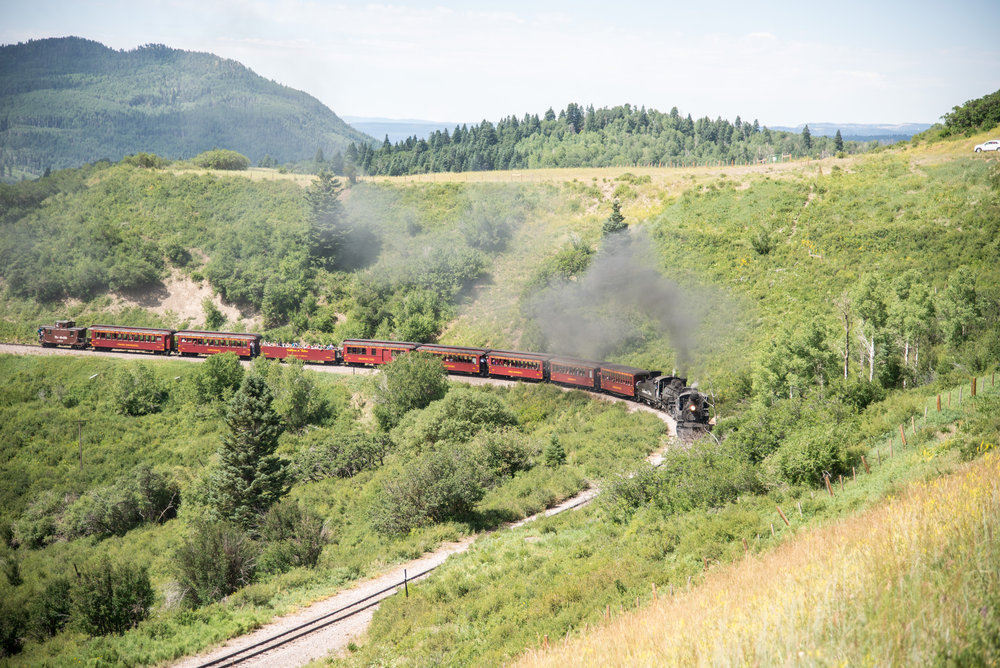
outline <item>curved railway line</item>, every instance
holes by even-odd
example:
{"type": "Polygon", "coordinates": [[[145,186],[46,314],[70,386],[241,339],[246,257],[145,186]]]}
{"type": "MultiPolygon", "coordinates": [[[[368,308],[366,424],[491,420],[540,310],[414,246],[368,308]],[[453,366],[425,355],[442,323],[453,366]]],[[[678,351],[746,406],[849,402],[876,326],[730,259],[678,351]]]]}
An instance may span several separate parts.
{"type": "MultiPolygon", "coordinates": [[[[486,533],[467,537],[457,542],[444,544],[432,552],[271,622],[253,632],[232,638],[207,652],[183,658],[173,664],[175,668],[203,668],[238,665],[263,667],[301,665],[345,650],[349,643],[363,634],[382,600],[408,589],[411,583],[425,578],[451,555],[467,550],[479,536],[524,525],[538,518],[550,516],[586,505],[596,497],[599,489],[591,487],[557,505],[537,514],[486,533]]],[[[94,356],[94,351],[42,347],[37,345],[0,342],[0,354],[94,356]]],[[[647,410],[665,422],[669,436],[676,437],[676,423],[669,415],[645,405],[605,394],[587,393],[595,399],[623,403],[630,412],[647,410]]],[[[191,357],[157,357],[148,353],[101,352],[101,356],[132,360],[176,360],[200,364],[205,358],[191,357]]],[[[520,381],[481,377],[450,375],[451,380],[477,385],[485,384],[511,386],[520,381]]],[[[312,370],[340,374],[372,374],[378,369],[336,366],[310,366],[312,370]]],[[[646,459],[655,466],[661,461],[663,448],[659,448],[646,459]]],[[[556,386],[567,392],[574,388],[556,386]]]]}

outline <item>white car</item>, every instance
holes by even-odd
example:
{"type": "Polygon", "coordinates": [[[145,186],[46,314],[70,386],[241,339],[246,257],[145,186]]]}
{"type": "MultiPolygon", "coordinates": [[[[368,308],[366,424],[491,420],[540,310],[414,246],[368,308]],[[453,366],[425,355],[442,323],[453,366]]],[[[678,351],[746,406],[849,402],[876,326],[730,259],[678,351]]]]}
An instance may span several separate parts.
{"type": "Polygon", "coordinates": [[[994,139],[981,144],[975,146],[974,149],[975,152],[988,151],[1000,151],[1000,140],[994,139]]]}

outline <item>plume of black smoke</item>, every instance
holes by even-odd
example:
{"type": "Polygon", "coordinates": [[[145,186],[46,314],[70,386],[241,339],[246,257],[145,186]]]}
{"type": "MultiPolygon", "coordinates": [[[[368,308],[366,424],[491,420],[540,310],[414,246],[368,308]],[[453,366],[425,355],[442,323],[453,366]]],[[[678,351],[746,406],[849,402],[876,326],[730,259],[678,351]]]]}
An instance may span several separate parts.
{"type": "Polygon", "coordinates": [[[549,351],[585,358],[600,360],[644,340],[651,324],[658,328],[657,333],[666,332],[677,354],[676,365],[683,370],[690,363],[696,319],[677,283],[658,272],[650,248],[651,242],[646,234],[623,231],[608,237],[586,273],[578,281],[569,281],[550,286],[534,297],[529,308],[531,316],[540,328],[549,351]]]}

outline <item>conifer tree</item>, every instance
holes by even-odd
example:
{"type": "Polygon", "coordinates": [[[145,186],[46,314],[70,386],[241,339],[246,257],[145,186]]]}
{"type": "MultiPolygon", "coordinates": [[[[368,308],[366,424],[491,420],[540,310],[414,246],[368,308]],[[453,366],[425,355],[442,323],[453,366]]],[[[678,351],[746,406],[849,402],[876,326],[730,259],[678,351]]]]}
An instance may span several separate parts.
{"type": "Polygon", "coordinates": [[[209,480],[209,498],[214,514],[251,530],[269,507],[287,493],[289,485],[287,462],[274,454],[282,428],[279,416],[272,407],[272,394],[264,378],[252,372],[246,376],[239,390],[228,403],[225,420],[228,429],[218,453],[221,461],[209,480]]]}
{"type": "Polygon", "coordinates": [[[844,146],[842,136],[840,130],[838,129],[835,135],[834,139],[835,151],[839,152],[844,150],[844,146]]]}
{"type": "Polygon", "coordinates": [[[802,132],[802,138],[804,147],[807,151],[811,149],[812,145],[811,134],[807,124],[805,125],[802,132]]]}
{"type": "Polygon", "coordinates": [[[603,225],[602,232],[605,237],[621,231],[627,229],[627,225],[623,214],[622,214],[619,201],[616,198],[612,203],[612,210],[610,215],[603,225]]]}

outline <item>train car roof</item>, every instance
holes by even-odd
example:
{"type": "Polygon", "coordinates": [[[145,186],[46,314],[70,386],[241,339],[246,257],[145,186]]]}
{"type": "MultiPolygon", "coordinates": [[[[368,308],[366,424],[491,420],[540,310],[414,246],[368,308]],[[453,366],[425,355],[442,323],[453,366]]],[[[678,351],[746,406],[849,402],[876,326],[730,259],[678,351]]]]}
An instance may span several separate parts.
{"type": "Polygon", "coordinates": [[[599,366],[602,369],[607,369],[612,371],[634,375],[653,375],[659,373],[648,370],[632,367],[625,365],[605,363],[601,362],[599,366]]]}
{"type": "Polygon", "coordinates": [[[490,349],[487,353],[491,356],[513,357],[545,361],[550,359],[552,355],[541,353],[537,353],[503,350],[494,350],[490,349]]]}
{"type": "Polygon", "coordinates": [[[249,333],[221,332],[215,331],[190,330],[176,331],[176,335],[188,335],[207,336],[219,338],[250,338],[257,339],[261,338],[261,334],[249,333]]]}
{"type": "Polygon", "coordinates": [[[601,367],[603,363],[597,361],[566,357],[562,357],[554,356],[549,359],[550,364],[560,364],[568,366],[578,366],[592,368],[597,368],[601,367]]]}
{"type": "Polygon", "coordinates": [[[418,352],[424,350],[431,350],[439,352],[473,353],[483,355],[487,354],[490,350],[486,349],[467,347],[447,346],[435,344],[420,344],[418,348],[417,347],[418,352]]]}
{"type": "Polygon", "coordinates": [[[163,328],[155,328],[137,327],[110,325],[96,324],[90,326],[91,331],[92,329],[111,330],[125,332],[148,333],[166,333],[173,334],[175,330],[163,328]]]}

